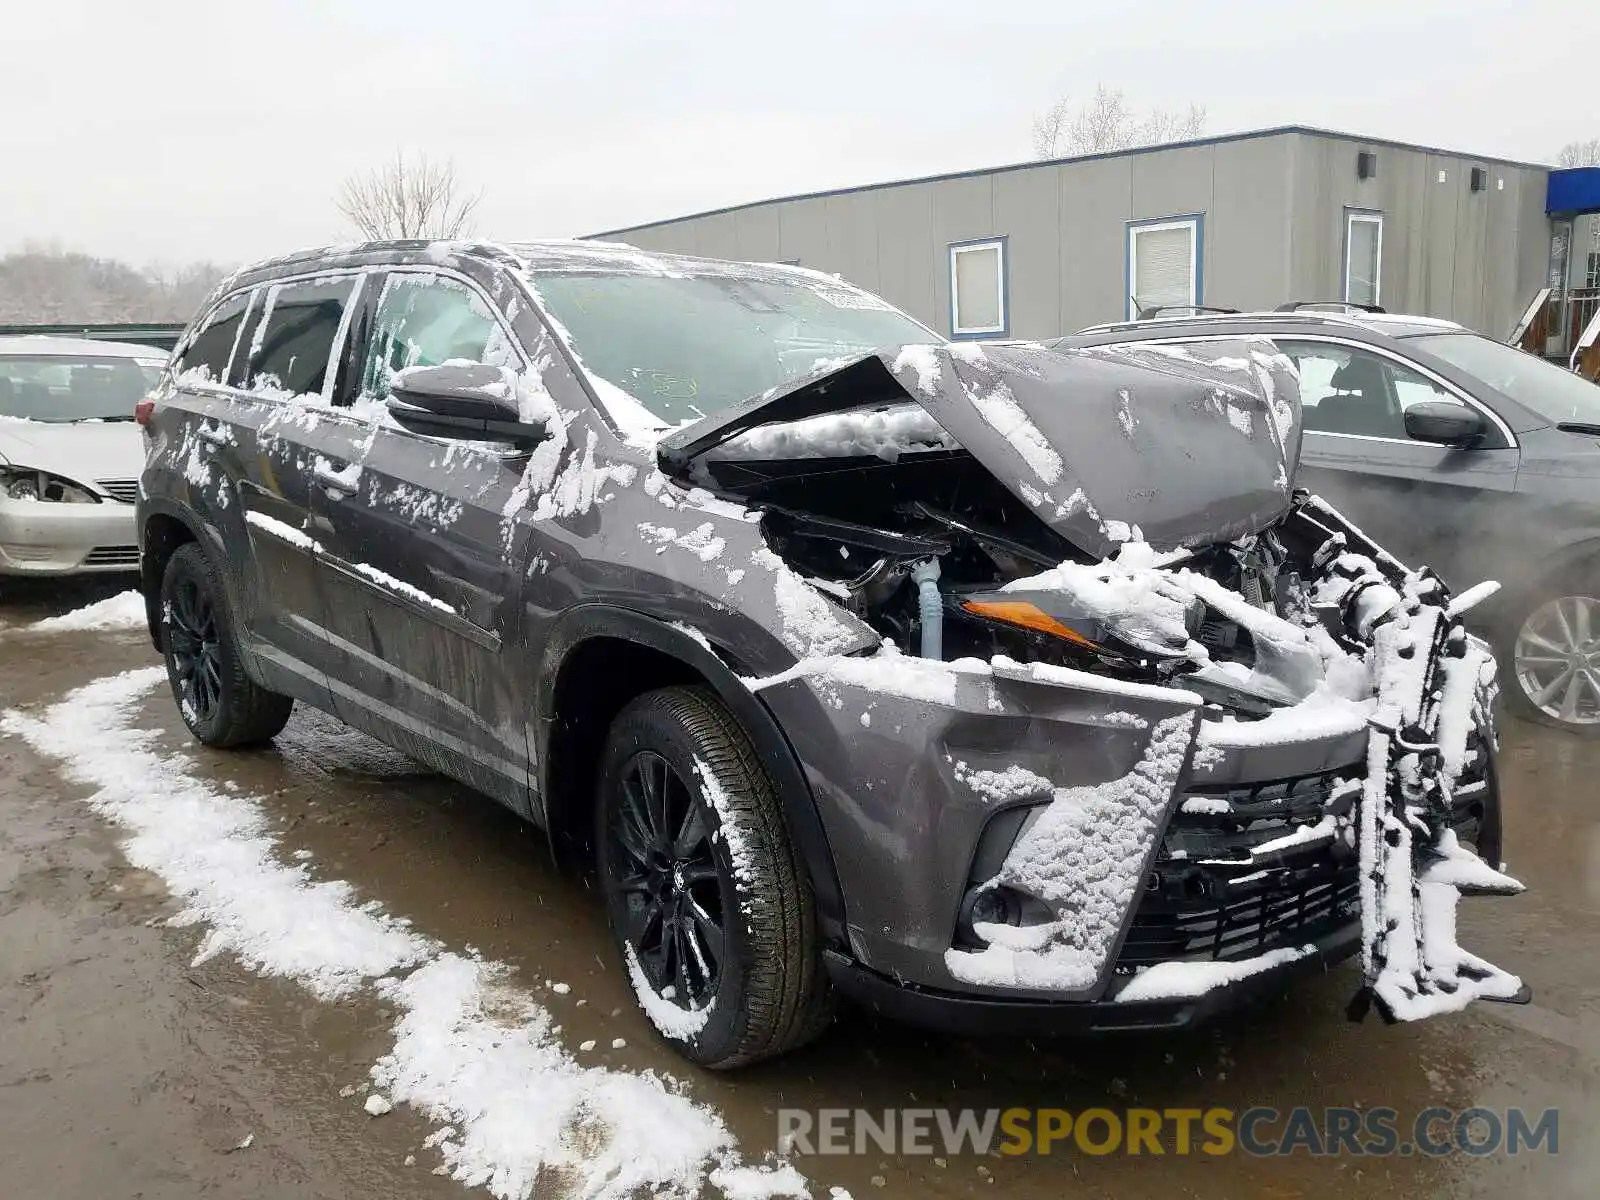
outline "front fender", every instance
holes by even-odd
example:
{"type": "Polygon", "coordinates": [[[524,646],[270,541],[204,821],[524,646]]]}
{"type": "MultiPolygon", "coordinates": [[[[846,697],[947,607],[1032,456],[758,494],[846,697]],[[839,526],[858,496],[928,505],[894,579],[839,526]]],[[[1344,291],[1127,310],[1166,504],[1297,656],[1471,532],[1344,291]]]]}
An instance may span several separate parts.
{"type": "Polygon", "coordinates": [[[741,681],[738,664],[721,648],[679,626],[622,606],[587,602],[568,609],[555,619],[542,649],[534,676],[536,691],[533,756],[538,793],[535,806],[541,823],[549,828],[551,787],[549,746],[555,722],[555,683],[568,656],[594,638],[621,638],[672,657],[697,672],[738,721],[754,747],[779,796],[790,833],[809,872],[824,938],[831,944],[843,944],[845,924],[844,903],[832,853],[812,792],[788,737],[767,705],[741,681]]]}

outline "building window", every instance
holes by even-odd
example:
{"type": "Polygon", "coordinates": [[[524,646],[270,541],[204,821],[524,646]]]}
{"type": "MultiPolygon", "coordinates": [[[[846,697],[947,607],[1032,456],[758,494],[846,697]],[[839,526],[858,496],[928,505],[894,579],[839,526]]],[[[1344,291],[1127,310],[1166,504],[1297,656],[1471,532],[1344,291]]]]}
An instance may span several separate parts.
{"type": "Polygon", "coordinates": [[[1127,251],[1128,318],[1137,318],[1141,310],[1190,307],[1200,303],[1202,294],[1201,246],[1202,216],[1194,215],[1133,223],[1128,226],[1127,251]]]}
{"type": "Polygon", "coordinates": [[[1346,209],[1345,246],[1345,263],[1343,289],[1343,299],[1347,304],[1380,305],[1383,222],[1382,213],[1346,209]]]}
{"type": "Polygon", "coordinates": [[[951,329],[954,337],[1005,336],[1008,328],[1006,270],[1006,238],[993,239],[950,245],[951,329]]]}

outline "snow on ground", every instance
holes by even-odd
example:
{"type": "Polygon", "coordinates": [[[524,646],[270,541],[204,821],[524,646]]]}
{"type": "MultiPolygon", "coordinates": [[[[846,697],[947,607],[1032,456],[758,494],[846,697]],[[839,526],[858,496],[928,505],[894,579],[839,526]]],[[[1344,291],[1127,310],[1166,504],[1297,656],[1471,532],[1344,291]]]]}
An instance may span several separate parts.
{"type": "Polygon", "coordinates": [[[162,752],[155,733],[132,724],[142,697],[165,681],[165,670],[154,666],[95,681],[38,714],[10,711],[0,717],[0,733],[21,737],[39,753],[60,761],[65,778],[93,789],[87,804],[123,831],[122,847],[132,864],[160,875],[182,907],[173,924],[204,927],[196,962],[227,952],[258,974],[296,982],[320,999],[379,996],[399,1010],[393,1049],[371,1068],[384,1102],[411,1104],[439,1126],[428,1140],[453,1178],[505,1200],[527,1200],[541,1174],[570,1180],[573,1194],[597,1200],[619,1200],[639,1194],[685,1198],[698,1195],[709,1177],[728,1197],[753,1200],[804,1194],[804,1180],[786,1164],[770,1169],[745,1165],[721,1116],[681,1094],[677,1084],[656,1074],[578,1065],[556,1034],[552,1018],[515,979],[511,967],[447,949],[341,881],[318,881],[280,845],[261,802],[194,776],[189,756],[162,752]]]}
{"type": "Polygon", "coordinates": [[[138,591],[129,590],[119,594],[58,616],[42,619],[25,628],[27,632],[45,634],[92,631],[110,631],[143,629],[147,623],[143,597],[138,591]]]}

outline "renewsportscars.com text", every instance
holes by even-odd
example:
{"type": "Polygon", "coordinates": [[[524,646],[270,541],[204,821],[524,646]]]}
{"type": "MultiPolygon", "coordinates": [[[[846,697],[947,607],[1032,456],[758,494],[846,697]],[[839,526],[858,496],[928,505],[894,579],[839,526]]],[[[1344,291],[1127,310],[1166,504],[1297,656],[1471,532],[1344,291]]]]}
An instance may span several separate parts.
{"type": "Polygon", "coordinates": [[[785,1155],[894,1154],[898,1155],[1029,1154],[1229,1155],[1239,1153],[1259,1157],[1292,1155],[1364,1157],[1559,1153],[1559,1109],[1425,1108],[1409,1118],[1386,1107],[1270,1108],[1091,1108],[1080,1110],[1017,1107],[1006,1109],[779,1109],[778,1148],[785,1155]]]}

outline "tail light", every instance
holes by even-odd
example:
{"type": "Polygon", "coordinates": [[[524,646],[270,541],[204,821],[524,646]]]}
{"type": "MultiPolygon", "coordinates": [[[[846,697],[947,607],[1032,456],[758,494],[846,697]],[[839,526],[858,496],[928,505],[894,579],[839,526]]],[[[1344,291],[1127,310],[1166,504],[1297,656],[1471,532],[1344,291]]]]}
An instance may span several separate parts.
{"type": "Polygon", "coordinates": [[[153,417],[156,406],[155,401],[149,398],[145,398],[138,401],[134,408],[134,421],[141,426],[147,426],[153,417]]]}

